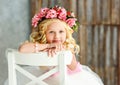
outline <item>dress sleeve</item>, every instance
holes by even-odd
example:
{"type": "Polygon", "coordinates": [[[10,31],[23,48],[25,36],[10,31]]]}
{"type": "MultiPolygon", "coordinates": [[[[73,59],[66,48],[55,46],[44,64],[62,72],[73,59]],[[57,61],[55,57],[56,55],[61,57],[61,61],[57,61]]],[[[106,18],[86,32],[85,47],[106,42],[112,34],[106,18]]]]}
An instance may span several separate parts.
{"type": "MultiPolygon", "coordinates": [[[[67,66],[67,71],[68,75],[72,75],[73,74],[81,71],[82,69],[82,65],[78,62],[75,70],[70,70],[67,66]]],[[[58,75],[59,73],[60,72],[56,72],[56,73],[52,75],[53,77],[58,75]]]]}
{"type": "Polygon", "coordinates": [[[82,67],[80,63],[78,62],[75,70],[70,70],[68,67],[67,70],[68,74],[70,75],[81,71],[82,69],[82,67]]]}

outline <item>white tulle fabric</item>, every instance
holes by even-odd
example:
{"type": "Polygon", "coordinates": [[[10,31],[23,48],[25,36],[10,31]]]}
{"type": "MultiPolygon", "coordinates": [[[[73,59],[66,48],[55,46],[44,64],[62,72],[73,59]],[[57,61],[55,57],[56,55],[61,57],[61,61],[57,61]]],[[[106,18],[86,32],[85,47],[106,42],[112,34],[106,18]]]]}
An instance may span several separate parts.
{"type": "MultiPolygon", "coordinates": [[[[82,67],[81,71],[70,75],[68,75],[68,82],[69,80],[68,85],[104,85],[102,81],[98,75],[94,72],[87,66],[83,65],[81,65],[82,67]]],[[[52,76],[48,78],[45,80],[43,80],[51,85],[59,85],[59,75],[55,75],[57,76],[52,76]]],[[[38,67],[29,67],[27,66],[23,68],[25,68],[25,69],[37,76],[38,76],[42,73],[44,72],[39,70],[41,69],[38,67]]],[[[24,76],[22,76],[18,71],[17,73],[18,77],[17,78],[18,85],[26,85],[24,84],[30,81],[30,80],[24,76]]],[[[8,79],[7,79],[4,84],[4,85],[8,85],[8,79]]]]}

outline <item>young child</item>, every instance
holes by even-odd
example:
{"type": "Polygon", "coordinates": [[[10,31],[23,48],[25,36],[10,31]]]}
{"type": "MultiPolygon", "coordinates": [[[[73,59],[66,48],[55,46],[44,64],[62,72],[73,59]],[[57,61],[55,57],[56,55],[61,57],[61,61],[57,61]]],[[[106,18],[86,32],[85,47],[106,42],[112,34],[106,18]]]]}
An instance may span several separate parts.
{"type": "MultiPolygon", "coordinates": [[[[30,37],[30,42],[23,43],[20,47],[19,50],[21,52],[28,53],[35,52],[46,51],[50,57],[53,57],[56,53],[56,52],[64,50],[69,50],[72,52],[73,56],[73,58],[71,64],[67,66],[67,70],[69,77],[70,81],[70,85],[103,85],[103,84],[101,80],[97,74],[92,71],[86,66],[81,65],[76,59],[76,56],[75,56],[79,51],[79,47],[76,43],[73,37],[72,38],[72,34],[76,29],[77,31],[77,20],[72,12],[67,12],[64,8],[57,6],[56,6],[52,8],[42,8],[39,12],[39,13],[35,15],[32,19],[32,26],[34,26],[36,30],[36,31],[31,34],[30,37]]],[[[56,74],[45,80],[45,81],[50,83],[51,82],[56,79],[57,79],[58,74],[56,74]]],[[[50,68],[48,67],[47,69],[43,69],[45,70],[49,70],[50,68]]]]}

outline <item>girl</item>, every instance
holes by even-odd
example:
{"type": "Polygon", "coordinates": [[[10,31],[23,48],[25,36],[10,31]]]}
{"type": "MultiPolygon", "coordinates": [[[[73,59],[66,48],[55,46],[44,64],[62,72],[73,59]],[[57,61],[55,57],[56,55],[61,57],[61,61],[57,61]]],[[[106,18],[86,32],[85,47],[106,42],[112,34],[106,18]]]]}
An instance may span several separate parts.
{"type": "MultiPolygon", "coordinates": [[[[32,20],[32,24],[37,30],[30,35],[30,42],[25,43],[20,46],[19,51],[22,52],[26,53],[35,52],[45,51],[49,53],[47,54],[52,57],[53,56],[57,53],[56,52],[64,50],[69,50],[72,52],[73,56],[73,58],[71,64],[67,66],[69,78],[70,80],[70,85],[103,85],[103,84],[100,78],[92,71],[87,67],[82,65],[76,60],[76,56],[75,56],[79,51],[79,47],[76,43],[73,37],[72,38],[72,34],[77,28],[77,20],[72,12],[67,12],[64,8],[56,6],[52,8],[45,8],[41,9],[39,13],[34,16],[32,20]]],[[[57,79],[58,75],[56,74],[45,80],[45,81],[50,83],[51,82],[55,80],[57,85],[57,79]]],[[[50,69],[49,67],[47,67],[49,68],[41,69],[45,71],[50,69]]]]}

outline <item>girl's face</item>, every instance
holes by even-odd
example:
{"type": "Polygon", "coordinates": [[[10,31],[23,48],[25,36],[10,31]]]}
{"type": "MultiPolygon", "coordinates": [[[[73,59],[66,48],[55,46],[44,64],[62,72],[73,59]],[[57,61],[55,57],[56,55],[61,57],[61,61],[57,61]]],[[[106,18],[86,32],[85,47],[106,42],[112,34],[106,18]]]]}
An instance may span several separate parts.
{"type": "Polygon", "coordinates": [[[64,23],[58,22],[59,23],[55,22],[51,24],[50,24],[47,29],[46,32],[46,39],[48,43],[64,43],[66,39],[66,30],[64,25],[62,24],[64,23]]]}

